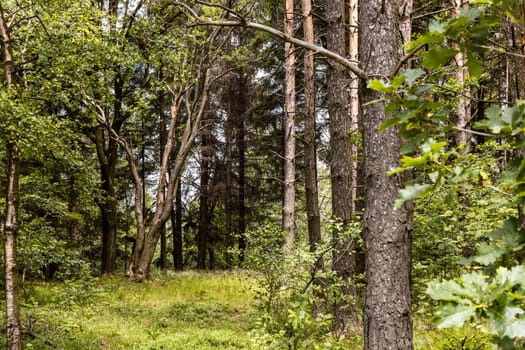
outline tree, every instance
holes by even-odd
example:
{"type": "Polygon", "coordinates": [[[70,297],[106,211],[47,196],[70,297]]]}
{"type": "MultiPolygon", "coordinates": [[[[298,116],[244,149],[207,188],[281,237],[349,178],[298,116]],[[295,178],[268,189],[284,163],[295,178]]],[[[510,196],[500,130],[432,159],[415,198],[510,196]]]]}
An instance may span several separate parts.
{"type": "MultiPolygon", "coordinates": [[[[317,167],[316,134],[315,86],[315,67],[314,52],[310,50],[305,50],[304,57],[304,101],[305,106],[304,117],[305,123],[303,139],[304,139],[304,178],[306,194],[306,207],[310,247],[311,251],[315,251],[316,246],[320,243],[321,239],[320,216],[318,198],[317,167]]],[[[314,44],[314,35],[312,5],[311,0],[302,0],[303,30],[305,42],[314,44]]]]}
{"type": "MultiPolygon", "coordinates": [[[[363,237],[365,241],[366,257],[366,290],[364,312],[365,349],[412,349],[412,332],[410,286],[411,256],[411,206],[408,201],[401,208],[395,208],[394,204],[407,178],[399,174],[388,177],[388,172],[399,165],[399,156],[402,142],[395,128],[380,132],[381,125],[387,120],[386,103],[383,94],[363,87],[361,100],[364,128],[364,154],[366,187],[363,237]]],[[[360,65],[371,76],[388,79],[402,58],[402,39],[400,31],[399,5],[403,2],[393,1],[374,1],[360,3],[359,22],[360,45],[359,49],[360,65]]]]}
{"type": "MultiPolygon", "coordinates": [[[[456,146],[464,146],[462,152],[466,152],[470,144],[470,135],[468,130],[471,119],[471,93],[470,88],[468,85],[468,78],[469,74],[467,58],[460,50],[454,57],[455,60],[458,67],[455,71],[456,84],[463,87],[459,92],[457,110],[457,115],[454,122],[455,122],[456,130],[454,135],[454,139],[456,146]]],[[[451,15],[453,18],[457,18],[461,12],[468,9],[468,2],[461,0],[452,0],[452,6],[451,15]]]]}
{"type": "MultiPolygon", "coordinates": [[[[348,83],[348,75],[345,69],[339,64],[329,61],[328,66],[327,97],[329,120],[330,142],[330,169],[332,204],[332,213],[334,218],[341,221],[343,230],[347,228],[352,219],[353,207],[354,179],[353,156],[351,138],[352,121],[349,115],[349,109],[354,110],[359,107],[355,100],[350,102],[346,90],[348,83]]],[[[327,49],[344,56],[346,52],[345,47],[346,40],[345,31],[345,1],[326,1],[326,13],[327,27],[331,29],[327,31],[327,49]]],[[[347,288],[352,282],[352,277],[355,273],[355,255],[351,252],[354,250],[355,242],[343,240],[338,231],[334,229],[333,238],[336,245],[334,250],[332,268],[344,283],[344,294],[351,293],[352,288],[347,288]]],[[[351,317],[357,317],[357,310],[353,310],[347,302],[337,300],[334,306],[335,328],[339,331],[345,330],[351,317]]],[[[359,81],[354,76],[350,84],[359,81]]]]}
{"type": "MultiPolygon", "coordinates": [[[[284,42],[285,50],[285,60],[284,64],[285,70],[285,79],[284,83],[285,89],[284,126],[284,187],[283,210],[283,231],[286,232],[285,241],[285,248],[292,248],[295,237],[295,137],[295,58],[294,47],[289,41],[284,42]]],[[[294,36],[294,0],[286,0],[285,5],[284,33],[289,36],[294,36]]]]}
{"type": "MultiPolygon", "coordinates": [[[[15,350],[22,349],[21,327],[20,322],[18,297],[16,241],[19,228],[19,216],[18,212],[19,196],[20,164],[16,133],[12,132],[7,135],[6,146],[7,166],[6,171],[7,179],[6,200],[5,215],[2,219],[1,230],[4,240],[4,256],[6,303],[6,317],[7,345],[9,350],[15,350]]],[[[7,92],[14,92],[15,88],[15,81],[14,64],[11,35],[9,26],[6,19],[2,5],[0,5],[0,23],[1,45],[3,62],[4,84],[7,92]]],[[[12,116],[10,121],[15,122],[18,116],[12,116]]],[[[10,125],[11,129],[14,125],[10,125]]]]}

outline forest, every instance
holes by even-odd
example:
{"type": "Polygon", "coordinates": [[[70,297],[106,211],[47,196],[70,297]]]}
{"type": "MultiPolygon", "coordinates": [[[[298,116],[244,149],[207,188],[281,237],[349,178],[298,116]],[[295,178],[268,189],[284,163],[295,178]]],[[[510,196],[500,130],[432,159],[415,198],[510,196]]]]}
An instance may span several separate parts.
{"type": "Polygon", "coordinates": [[[525,1],[516,0],[0,0],[0,140],[0,212],[1,248],[0,346],[10,350],[33,349],[393,349],[525,349],[525,1]]]}

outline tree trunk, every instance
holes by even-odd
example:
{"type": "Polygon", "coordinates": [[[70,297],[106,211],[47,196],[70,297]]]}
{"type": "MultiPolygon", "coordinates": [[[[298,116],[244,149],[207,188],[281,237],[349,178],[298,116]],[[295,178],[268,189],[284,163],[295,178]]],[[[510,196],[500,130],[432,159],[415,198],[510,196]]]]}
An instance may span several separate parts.
{"type": "Polygon", "coordinates": [[[201,139],[201,150],[200,173],[200,185],[199,216],[199,224],[197,238],[197,246],[198,250],[197,259],[197,268],[202,270],[206,269],[206,259],[208,252],[208,245],[210,237],[210,223],[211,219],[210,214],[210,201],[209,197],[210,175],[211,151],[212,145],[211,145],[209,125],[203,126],[203,128],[201,139]]]}
{"type": "MultiPolygon", "coordinates": [[[[330,167],[332,202],[332,212],[334,217],[342,222],[343,228],[347,227],[352,217],[352,185],[353,171],[352,166],[351,121],[348,114],[348,95],[346,91],[348,83],[346,71],[341,65],[329,61],[327,88],[330,140],[330,167]]],[[[340,241],[339,232],[334,229],[333,236],[335,246],[333,257],[332,269],[336,272],[337,276],[343,280],[342,294],[356,296],[350,285],[352,276],[355,270],[355,260],[352,251],[356,244],[352,241],[340,241]]],[[[344,33],[345,27],[345,0],[326,0],[327,36],[327,48],[343,56],[346,54],[344,33]]],[[[345,331],[350,319],[354,316],[357,324],[357,310],[345,300],[339,300],[335,302],[333,311],[335,319],[334,329],[337,333],[345,331]]]]}
{"type": "MultiPolygon", "coordinates": [[[[158,103],[159,125],[159,165],[162,161],[163,153],[167,139],[167,132],[166,128],[167,126],[166,117],[164,113],[164,93],[160,91],[157,97],[158,103]]],[[[164,224],[161,229],[160,241],[161,245],[160,254],[160,267],[163,274],[167,269],[167,238],[166,227],[164,224]]],[[[142,177],[143,187],[143,208],[147,207],[145,201],[146,200],[145,173],[145,141],[143,138],[142,150],[143,154],[142,167],[143,179],[142,177]]],[[[163,71],[161,67],[158,73],[159,77],[159,81],[163,81],[163,71]]],[[[144,119],[142,119],[143,125],[144,125],[144,119]]],[[[143,130],[144,133],[144,126],[143,130]]]]}
{"type": "MultiPolygon", "coordinates": [[[[523,57],[525,53],[525,35],[522,29],[510,20],[507,19],[505,26],[507,52],[513,55],[506,55],[506,102],[508,107],[514,106],[518,100],[523,100],[525,97],[525,61],[523,57]]],[[[525,228],[525,209],[523,205],[518,205],[519,229],[525,228]]],[[[514,156],[518,158],[525,158],[525,150],[522,148],[514,150],[514,156]]],[[[525,5],[521,2],[520,12],[525,14],[525,5]]]]}
{"type": "Polygon", "coordinates": [[[238,227],[238,237],[239,263],[243,264],[246,246],[246,206],[245,202],[246,192],[246,141],[245,118],[247,117],[246,113],[248,109],[247,105],[248,101],[246,94],[247,88],[247,79],[242,69],[238,69],[238,76],[239,81],[238,88],[238,94],[236,110],[237,120],[236,140],[238,155],[238,227]]]}
{"type": "MultiPolygon", "coordinates": [[[[305,119],[304,142],[304,160],[305,172],[304,176],[306,197],[306,212],[307,216],[310,250],[315,252],[316,246],[321,242],[320,216],[318,198],[318,193],[316,151],[315,88],[315,67],[314,52],[310,50],[305,50],[304,57],[304,87],[305,109],[304,117],[305,119]]],[[[303,27],[304,37],[304,41],[313,44],[314,42],[314,32],[311,0],[302,0],[303,27]]]]}
{"type": "MultiPolygon", "coordinates": [[[[18,296],[16,242],[16,238],[18,234],[18,213],[19,191],[19,164],[18,151],[14,142],[9,142],[7,146],[7,190],[5,216],[5,223],[3,223],[4,245],[4,257],[6,304],[6,316],[7,346],[9,350],[15,350],[22,349],[22,344],[18,296]]],[[[2,27],[5,26],[2,19],[2,27]]]]}
{"type": "Polygon", "coordinates": [[[172,233],[173,239],[173,251],[172,251],[174,266],[175,271],[183,271],[183,247],[182,224],[182,184],[180,178],[178,180],[179,183],[177,189],[175,200],[175,207],[171,214],[172,233]]]}
{"type": "Polygon", "coordinates": [[[226,235],[225,239],[226,247],[226,264],[228,268],[233,268],[233,259],[231,251],[234,247],[233,236],[233,167],[232,160],[233,154],[232,150],[233,142],[233,106],[235,97],[233,88],[234,84],[234,78],[231,78],[230,85],[228,92],[228,109],[225,134],[226,138],[226,152],[225,156],[226,160],[225,179],[225,217],[226,235]]]}
{"type": "MultiPolygon", "coordinates": [[[[378,128],[388,117],[385,113],[386,102],[383,94],[363,88],[361,104],[363,108],[364,132],[364,151],[366,190],[366,208],[364,216],[364,237],[366,249],[366,290],[364,310],[364,327],[365,349],[369,350],[400,349],[413,349],[412,332],[410,286],[411,256],[411,204],[407,203],[397,210],[393,206],[405,182],[404,175],[387,176],[388,171],[399,166],[399,153],[402,142],[396,130],[391,128],[381,133],[378,128]]],[[[371,77],[388,77],[401,57],[402,51],[402,39],[400,31],[399,9],[400,1],[369,0],[360,4],[360,43],[359,52],[361,65],[371,77]]]]}
{"type": "MultiPolygon", "coordinates": [[[[4,265],[5,281],[6,303],[6,324],[7,350],[22,350],[22,341],[20,319],[20,309],[18,300],[17,263],[17,256],[16,239],[18,234],[19,222],[18,203],[19,205],[19,189],[20,169],[19,156],[16,141],[16,135],[7,134],[8,139],[6,148],[7,166],[6,170],[7,186],[5,209],[5,216],[1,225],[4,242],[4,265]]],[[[5,85],[5,89],[14,89],[15,85],[14,64],[12,54],[10,29],[5,21],[4,10],[0,3],[0,26],[1,44],[5,85]]]]}
{"type": "MultiPolygon", "coordinates": [[[[355,73],[350,72],[350,83],[349,87],[350,95],[350,101],[349,110],[350,114],[351,162],[351,198],[350,202],[351,210],[351,216],[355,215],[357,211],[363,209],[363,205],[359,205],[358,197],[364,192],[364,183],[359,175],[359,171],[363,166],[362,159],[360,162],[359,151],[360,148],[356,137],[360,131],[360,120],[359,116],[360,112],[359,95],[359,79],[355,73]]],[[[359,12],[358,10],[359,0],[351,0],[349,4],[349,59],[354,62],[359,62],[359,33],[358,26],[359,12]]]]}
{"type": "MultiPolygon", "coordinates": [[[[284,88],[285,92],[284,121],[284,185],[283,208],[283,230],[285,233],[285,249],[289,249],[294,245],[295,235],[295,103],[296,99],[295,94],[295,59],[294,46],[289,42],[284,42],[284,48],[285,60],[284,65],[285,75],[284,88]]],[[[285,7],[284,32],[288,35],[293,36],[294,30],[294,0],[286,0],[285,7]]]]}
{"type": "Polygon", "coordinates": [[[98,126],[95,132],[95,140],[100,169],[102,193],[103,197],[98,205],[101,211],[102,225],[102,250],[101,273],[113,273],[116,268],[116,246],[117,224],[117,202],[115,197],[116,193],[115,188],[115,177],[116,155],[117,145],[115,141],[111,139],[109,141],[109,148],[105,150],[105,142],[104,127],[98,126]]]}
{"type": "MultiPolygon", "coordinates": [[[[466,146],[459,152],[463,153],[467,153],[470,145],[470,134],[468,130],[471,117],[471,92],[468,86],[460,90],[458,96],[457,114],[454,119],[454,123],[457,128],[454,133],[454,142],[456,146],[466,146]]],[[[463,87],[467,82],[469,74],[467,63],[467,59],[464,54],[462,52],[455,54],[455,59],[457,67],[455,74],[456,84],[463,87]]],[[[451,17],[455,18],[459,16],[460,12],[468,8],[468,1],[462,0],[451,0],[452,4],[451,17]]]]}

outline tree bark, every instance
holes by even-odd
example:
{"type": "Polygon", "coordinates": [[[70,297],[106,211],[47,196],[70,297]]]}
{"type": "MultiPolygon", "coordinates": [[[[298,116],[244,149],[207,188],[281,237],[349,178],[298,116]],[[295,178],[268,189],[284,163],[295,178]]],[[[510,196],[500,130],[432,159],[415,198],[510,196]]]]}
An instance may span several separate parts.
{"type": "MultiPolygon", "coordinates": [[[[316,138],[315,91],[315,67],[314,52],[310,50],[305,50],[304,57],[304,87],[305,109],[304,116],[305,120],[304,141],[304,158],[305,174],[304,174],[306,201],[306,212],[307,216],[310,250],[315,252],[316,246],[321,242],[320,216],[318,198],[316,138]]],[[[302,0],[303,27],[304,41],[313,44],[314,42],[314,32],[311,0],[302,0]]]]}
{"type": "Polygon", "coordinates": [[[117,146],[115,141],[109,140],[109,148],[105,150],[105,138],[103,126],[98,126],[95,132],[95,140],[100,169],[102,191],[103,197],[99,205],[101,211],[102,225],[102,248],[101,273],[113,273],[116,268],[116,245],[117,223],[117,202],[115,197],[116,193],[115,188],[115,176],[116,156],[117,146]]]}
{"type": "Polygon", "coordinates": [[[175,207],[171,214],[172,233],[173,239],[173,251],[172,251],[174,266],[175,271],[183,271],[183,248],[182,215],[182,183],[179,176],[175,200],[175,207]]]}
{"type": "MultiPolygon", "coordinates": [[[[284,185],[283,208],[283,230],[285,233],[285,249],[289,249],[294,246],[295,234],[295,103],[296,99],[295,94],[295,58],[294,47],[290,42],[286,41],[284,45],[285,62],[284,63],[285,76],[284,87],[285,92],[284,121],[284,185]]],[[[293,36],[294,30],[294,0],[286,0],[285,5],[284,31],[286,35],[293,36]]]]}
{"type": "MultiPolygon", "coordinates": [[[[129,277],[134,280],[139,281],[149,277],[151,264],[160,235],[161,228],[170,217],[173,209],[173,203],[179,184],[178,180],[194,141],[201,130],[201,121],[207,105],[209,88],[211,83],[211,71],[209,67],[205,68],[201,66],[202,69],[198,71],[198,86],[194,86],[194,95],[190,94],[190,86],[172,86],[172,104],[170,110],[170,120],[167,140],[162,159],[157,187],[156,209],[148,229],[137,229],[138,233],[131,263],[128,272],[129,277]],[[166,184],[166,176],[170,167],[170,161],[174,145],[180,109],[184,100],[188,113],[184,128],[179,138],[180,143],[171,167],[169,180],[166,184]],[[166,191],[160,191],[166,186],[166,191]]],[[[215,37],[217,32],[213,32],[211,38],[215,37]]]]}
{"type": "MultiPolygon", "coordinates": [[[[348,105],[349,101],[347,92],[348,80],[346,70],[338,64],[328,61],[328,75],[327,88],[330,140],[330,166],[332,205],[332,213],[335,218],[341,221],[345,230],[352,219],[352,192],[353,182],[351,131],[351,122],[348,105]]],[[[343,295],[356,296],[350,285],[352,276],[355,270],[355,259],[352,253],[355,243],[351,240],[342,242],[338,231],[334,229],[333,238],[335,244],[332,263],[332,268],[344,284],[341,291],[343,295]]],[[[346,54],[345,45],[345,0],[326,0],[327,37],[327,49],[335,52],[343,56],[346,54]]],[[[333,331],[340,333],[345,331],[352,316],[357,322],[357,310],[344,300],[337,300],[333,306],[335,326],[333,331]]]]}
{"type": "MultiPolygon", "coordinates": [[[[457,68],[455,75],[456,82],[458,86],[463,87],[459,92],[458,97],[457,114],[454,119],[454,123],[456,128],[454,135],[454,142],[456,146],[465,146],[460,152],[467,153],[470,145],[470,133],[468,132],[471,115],[471,92],[469,86],[465,87],[469,75],[467,63],[467,59],[463,53],[459,52],[455,56],[457,68]]],[[[462,10],[468,9],[468,1],[462,0],[451,0],[452,6],[451,13],[451,17],[457,18],[462,10]]]]}
{"type": "MultiPolygon", "coordinates": [[[[394,203],[405,182],[405,175],[387,176],[388,171],[399,166],[399,152],[402,143],[396,129],[391,128],[381,133],[378,128],[389,117],[385,113],[386,102],[383,94],[363,88],[361,104],[363,108],[364,132],[364,151],[366,190],[366,208],[364,216],[364,237],[366,249],[366,290],[364,310],[364,326],[365,350],[402,349],[413,349],[412,332],[410,286],[411,256],[411,203],[406,203],[399,209],[394,209],[394,203]]],[[[400,30],[400,1],[371,0],[360,4],[360,41],[359,52],[361,65],[371,77],[382,78],[390,75],[402,55],[402,38],[400,30]]]]}
{"type": "Polygon", "coordinates": [[[197,269],[206,269],[206,259],[208,252],[208,245],[210,237],[210,227],[211,223],[210,210],[209,188],[210,184],[210,172],[212,152],[211,149],[212,147],[210,139],[210,125],[204,125],[201,137],[201,143],[200,178],[200,186],[199,191],[200,195],[199,204],[199,224],[197,238],[197,246],[198,250],[197,259],[197,269]]]}
{"type": "Polygon", "coordinates": [[[233,154],[232,150],[233,146],[233,131],[234,127],[233,116],[233,106],[235,98],[233,86],[234,86],[234,79],[232,76],[230,83],[230,87],[228,91],[228,106],[225,135],[226,137],[226,149],[225,156],[226,160],[225,179],[225,217],[226,235],[225,239],[226,247],[226,264],[228,268],[233,268],[233,259],[231,251],[234,247],[233,222],[233,154]]]}
{"type": "MultiPolygon", "coordinates": [[[[5,215],[1,224],[2,231],[4,242],[4,265],[5,281],[6,303],[6,324],[7,350],[22,350],[22,341],[20,319],[20,309],[18,300],[17,261],[17,254],[16,239],[18,234],[19,224],[19,215],[18,211],[19,197],[19,189],[20,167],[16,136],[7,134],[8,139],[6,147],[7,166],[6,171],[7,185],[5,215]]],[[[5,85],[5,89],[15,89],[15,84],[14,63],[12,55],[11,39],[11,35],[9,27],[6,22],[3,8],[0,3],[0,26],[1,44],[5,85]]]]}
{"type": "Polygon", "coordinates": [[[7,346],[9,350],[15,350],[22,349],[21,327],[19,313],[18,290],[17,273],[18,275],[16,248],[16,240],[18,233],[18,213],[19,191],[19,163],[18,152],[16,144],[10,141],[7,145],[7,188],[5,218],[5,223],[3,223],[4,245],[4,257],[6,304],[6,316],[7,346]]]}
{"type": "MultiPolygon", "coordinates": [[[[360,177],[358,176],[359,170],[359,165],[363,165],[359,161],[359,145],[357,144],[356,137],[360,131],[360,123],[359,116],[360,112],[359,95],[359,77],[354,73],[350,71],[350,83],[349,87],[350,95],[350,106],[349,110],[350,114],[351,162],[351,183],[350,204],[352,217],[360,209],[358,203],[358,194],[362,194],[364,187],[359,182],[360,177]]],[[[354,62],[359,62],[359,33],[358,29],[359,21],[358,0],[351,0],[349,4],[349,59],[354,62]]]]}

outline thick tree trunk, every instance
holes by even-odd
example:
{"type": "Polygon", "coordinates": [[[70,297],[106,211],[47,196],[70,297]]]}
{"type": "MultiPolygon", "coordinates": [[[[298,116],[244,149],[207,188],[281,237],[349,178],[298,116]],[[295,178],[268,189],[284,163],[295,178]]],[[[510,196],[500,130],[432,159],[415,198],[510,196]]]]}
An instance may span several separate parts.
{"type": "MultiPolygon", "coordinates": [[[[382,94],[364,88],[362,95],[364,130],[364,149],[366,192],[366,208],[364,218],[364,235],[366,250],[366,290],[364,312],[364,325],[365,349],[369,350],[400,349],[413,349],[412,332],[410,286],[411,256],[411,208],[409,203],[398,209],[394,209],[394,203],[404,185],[403,175],[387,176],[388,171],[399,166],[399,152],[402,143],[395,129],[389,129],[384,132],[379,132],[379,127],[388,117],[385,113],[385,102],[382,94]]],[[[371,77],[380,78],[389,76],[402,55],[402,39],[400,30],[399,11],[400,2],[394,1],[372,0],[360,3],[360,43],[359,52],[361,65],[371,77]]]]}
{"type": "MultiPolygon", "coordinates": [[[[307,216],[310,250],[315,252],[316,246],[321,242],[320,216],[318,198],[318,194],[316,150],[316,131],[315,98],[315,67],[314,52],[310,50],[305,50],[304,59],[304,87],[305,109],[304,117],[305,119],[304,142],[304,160],[305,172],[304,176],[306,197],[306,212],[307,216]]],[[[304,41],[313,44],[314,42],[314,32],[311,0],[302,0],[303,27],[304,41]]]]}
{"type": "MultiPolygon", "coordinates": [[[[7,187],[5,209],[5,215],[1,224],[0,224],[4,242],[4,266],[6,301],[6,337],[8,350],[22,350],[22,342],[20,318],[19,314],[20,310],[18,299],[17,264],[17,254],[16,241],[18,233],[19,223],[19,215],[18,211],[19,197],[19,189],[20,169],[19,156],[16,141],[16,135],[11,135],[7,134],[8,139],[6,148],[7,166],[6,171],[7,187]]],[[[14,64],[12,54],[10,30],[5,20],[4,11],[0,3],[0,29],[5,89],[14,89],[15,85],[14,64]]]]}
{"type": "MultiPolygon", "coordinates": [[[[284,65],[285,75],[284,88],[285,92],[284,121],[284,177],[283,220],[283,230],[285,233],[285,248],[289,249],[294,245],[295,235],[295,136],[295,59],[294,46],[289,42],[284,42],[284,48],[285,60],[284,65]]],[[[286,0],[285,7],[284,32],[288,35],[293,36],[294,30],[294,0],[286,0]]]]}

